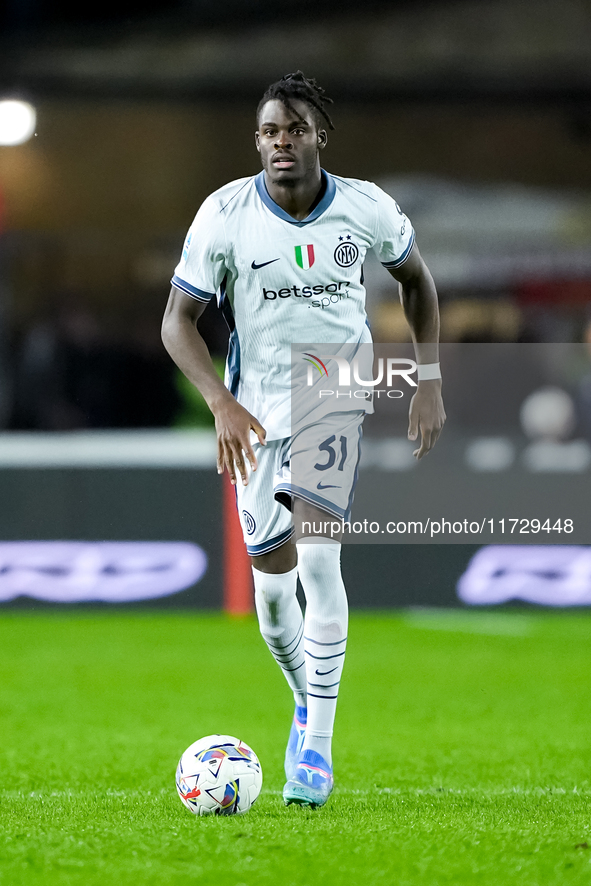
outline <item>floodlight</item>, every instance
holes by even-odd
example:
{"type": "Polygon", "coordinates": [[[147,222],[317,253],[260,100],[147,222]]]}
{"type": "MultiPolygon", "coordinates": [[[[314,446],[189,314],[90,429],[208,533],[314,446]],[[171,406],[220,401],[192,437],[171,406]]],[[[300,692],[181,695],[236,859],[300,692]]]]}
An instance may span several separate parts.
{"type": "Polygon", "coordinates": [[[36,112],[34,107],[27,102],[13,99],[0,100],[0,145],[5,146],[19,145],[29,140],[35,131],[36,121],[36,112]]]}

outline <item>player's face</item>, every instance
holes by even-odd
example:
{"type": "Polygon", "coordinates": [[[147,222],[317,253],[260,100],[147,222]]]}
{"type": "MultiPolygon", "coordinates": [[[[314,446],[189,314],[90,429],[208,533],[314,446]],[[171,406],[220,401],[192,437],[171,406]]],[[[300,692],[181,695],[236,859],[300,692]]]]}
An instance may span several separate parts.
{"type": "Polygon", "coordinates": [[[279,100],[271,100],[263,106],[259,119],[259,128],[256,134],[256,145],[261,155],[262,165],[271,181],[285,184],[294,183],[319,174],[319,151],[326,145],[326,131],[318,129],[311,109],[305,102],[297,101],[292,102],[296,115],[279,100]]]}

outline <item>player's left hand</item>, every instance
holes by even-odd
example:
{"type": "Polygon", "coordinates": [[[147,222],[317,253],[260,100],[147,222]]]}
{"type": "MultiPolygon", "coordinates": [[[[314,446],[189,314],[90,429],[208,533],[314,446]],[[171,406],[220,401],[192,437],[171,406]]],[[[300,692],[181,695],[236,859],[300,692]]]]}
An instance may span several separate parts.
{"type": "Polygon", "coordinates": [[[408,439],[415,441],[420,431],[421,437],[420,447],[412,453],[419,460],[432,449],[440,434],[446,418],[441,392],[441,379],[431,379],[418,382],[418,390],[412,397],[409,410],[409,418],[408,439]]]}

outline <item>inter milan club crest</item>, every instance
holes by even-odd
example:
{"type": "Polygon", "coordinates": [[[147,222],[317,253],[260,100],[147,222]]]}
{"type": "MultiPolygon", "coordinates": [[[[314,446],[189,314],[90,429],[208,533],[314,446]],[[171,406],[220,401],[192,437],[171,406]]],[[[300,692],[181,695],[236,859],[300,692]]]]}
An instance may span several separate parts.
{"type": "Polygon", "coordinates": [[[359,250],[356,244],[351,241],[351,236],[349,233],[346,237],[342,236],[339,237],[339,243],[335,250],[334,257],[335,261],[340,267],[345,268],[351,267],[357,261],[359,254],[359,250]]]}
{"type": "Polygon", "coordinates": [[[256,528],[256,523],[252,515],[248,511],[244,510],[242,512],[245,527],[246,531],[249,536],[253,534],[256,528]]]}
{"type": "Polygon", "coordinates": [[[307,245],[301,245],[295,246],[295,256],[297,265],[302,269],[306,270],[312,267],[315,260],[314,247],[311,243],[307,245]]]}

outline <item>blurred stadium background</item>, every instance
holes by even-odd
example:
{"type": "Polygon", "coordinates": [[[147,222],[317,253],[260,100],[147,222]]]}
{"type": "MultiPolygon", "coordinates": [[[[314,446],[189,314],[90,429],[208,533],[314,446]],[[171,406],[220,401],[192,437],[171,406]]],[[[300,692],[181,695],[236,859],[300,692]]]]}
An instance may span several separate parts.
{"type": "MultiPolygon", "coordinates": [[[[586,0],[464,0],[437,2],[302,0],[288,15],[278,3],[200,0],[71,4],[9,0],[0,13],[0,100],[28,101],[36,111],[36,128],[28,141],[0,146],[0,464],[0,603],[12,606],[51,605],[54,600],[123,600],[137,604],[150,575],[167,572],[166,591],[150,594],[149,604],[241,608],[243,566],[224,504],[224,487],[217,476],[210,416],[161,348],[159,328],[172,274],[188,226],[204,196],[231,179],[258,172],[260,161],[253,147],[254,107],[267,84],[297,67],[317,79],[336,103],[325,167],[338,174],[375,180],[396,197],[411,218],[440,294],[444,343],[519,344],[576,347],[576,359],[564,360],[536,384],[558,387],[568,400],[562,426],[537,434],[563,448],[543,465],[524,455],[532,438],[516,400],[511,428],[495,425],[495,402],[513,387],[509,364],[496,364],[485,407],[450,421],[431,471],[445,471],[462,452],[461,483],[468,489],[483,478],[509,486],[536,470],[588,490],[591,463],[591,4],[586,0]],[[95,545],[26,547],[15,542],[144,542],[146,547],[116,552],[95,545]],[[183,543],[189,548],[155,549],[156,542],[183,543]]],[[[352,605],[457,605],[457,584],[478,545],[352,546],[342,554],[352,605]]],[[[389,277],[368,261],[368,310],[376,341],[405,343],[408,335],[389,277]]],[[[367,465],[395,494],[419,495],[425,480],[409,473],[407,449],[400,455],[403,430],[377,426],[381,454],[367,465]]],[[[227,344],[224,326],[214,307],[204,314],[201,329],[221,366],[227,344]]],[[[572,565],[555,563],[544,571],[566,576],[572,565]]],[[[445,390],[454,399],[453,351],[445,390]]],[[[591,594],[591,568],[587,565],[584,591],[591,594]]],[[[573,602],[567,594],[550,602],[573,602]]]]}

